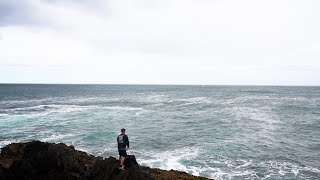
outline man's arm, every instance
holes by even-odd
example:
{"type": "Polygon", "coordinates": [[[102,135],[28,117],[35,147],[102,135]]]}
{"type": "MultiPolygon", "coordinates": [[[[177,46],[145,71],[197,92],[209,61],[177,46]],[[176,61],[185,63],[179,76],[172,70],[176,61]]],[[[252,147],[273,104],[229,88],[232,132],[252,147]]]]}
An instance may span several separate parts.
{"type": "Polygon", "coordinates": [[[126,137],[126,144],[128,147],[129,149],[129,139],[127,135],[126,137]]]}

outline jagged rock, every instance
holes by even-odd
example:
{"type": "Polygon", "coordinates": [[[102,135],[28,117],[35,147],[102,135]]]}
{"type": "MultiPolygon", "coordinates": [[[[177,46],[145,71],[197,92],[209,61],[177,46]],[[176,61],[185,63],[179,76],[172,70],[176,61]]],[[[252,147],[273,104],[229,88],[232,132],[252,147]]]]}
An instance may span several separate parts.
{"type": "Polygon", "coordinates": [[[138,164],[134,155],[128,155],[126,158],[124,163],[125,167],[130,167],[135,165],[139,165],[138,164]]]}
{"type": "Polygon", "coordinates": [[[44,179],[49,180],[136,180],[161,179],[165,180],[184,179],[207,179],[200,177],[196,177],[183,172],[175,171],[167,171],[140,166],[137,162],[134,156],[129,156],[125,162],[126,170],[120,170],[118,161],[115,157],[111,157],[104,159],[101,157],[96,157],[80,151],[75,150],[73,146],[68,146],[62,143],[56,144],[37,141],[31,141],[33,142],[21,143],[14,143],[2,148],[0,156],[0,180],[7,180],[22,179],[29,180],[40,180],[44,179]]]}

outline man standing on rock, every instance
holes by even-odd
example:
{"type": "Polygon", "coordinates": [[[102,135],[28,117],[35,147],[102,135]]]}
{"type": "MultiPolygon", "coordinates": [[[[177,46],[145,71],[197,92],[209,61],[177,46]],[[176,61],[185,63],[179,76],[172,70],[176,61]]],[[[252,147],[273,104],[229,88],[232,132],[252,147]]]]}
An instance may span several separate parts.
{"type": "Polygon", "coordinates": [[[124,170],[124,162],[127,155],[126,150],[127,146],[129,150],[129,141],[128,137],[125,133],[125,129],[123,128],[121,129],[121,133],[117,138],[118,147],[119,155],[119,160],[120,166],[119,168],[124,170]]]}

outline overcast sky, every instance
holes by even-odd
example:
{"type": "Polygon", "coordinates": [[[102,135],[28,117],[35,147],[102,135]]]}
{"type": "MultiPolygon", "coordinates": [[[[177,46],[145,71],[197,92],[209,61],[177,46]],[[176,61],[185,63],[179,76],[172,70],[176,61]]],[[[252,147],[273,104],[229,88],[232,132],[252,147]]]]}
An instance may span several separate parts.
{"type": "Polygon", "coordinates": [[[320,85],[320,0],[155,0],[0,0],[0,83],[95,83],[128,84],[202,84],[253,85],[320,85]]]}

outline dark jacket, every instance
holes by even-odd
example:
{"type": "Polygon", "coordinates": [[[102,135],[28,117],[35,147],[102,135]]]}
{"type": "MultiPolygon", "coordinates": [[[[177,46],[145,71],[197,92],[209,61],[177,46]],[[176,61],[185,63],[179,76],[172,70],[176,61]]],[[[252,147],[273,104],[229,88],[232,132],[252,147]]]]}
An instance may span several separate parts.
{"type": "Polygon", "coordinates": [[[126,146],[128,146],[129,149],[129,141],[128,136],[124,134],[120,134],[117,138],[118,148],[118,150],[126,150],[126,146]]]}

